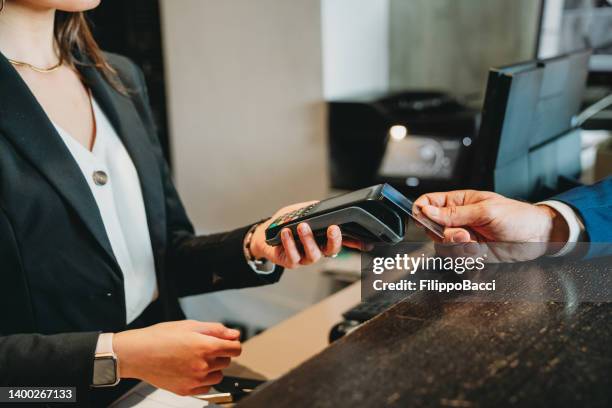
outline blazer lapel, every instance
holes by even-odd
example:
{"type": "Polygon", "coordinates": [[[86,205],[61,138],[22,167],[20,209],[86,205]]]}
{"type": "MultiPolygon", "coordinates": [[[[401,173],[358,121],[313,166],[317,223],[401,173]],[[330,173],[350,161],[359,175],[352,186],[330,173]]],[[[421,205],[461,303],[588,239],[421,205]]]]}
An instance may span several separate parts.
{"type": "Polygon", "coordinates": [[[92,193],[84,178],[80,169],[39,103],[19,75],[2,54],[0,54],[0,88],[4,96],[0,100],[0,130],[35,168],[41,173],[65,200],[83,222],[112,264],[116,278],[122,280],[122,275],[115,258],[99,211],[92,193]]]}
{"type": "MultiPolygon", "coordinates": [[[[98,70],[88,65],[78,67],[96,100],[100,105],[112,124],[121,139],[133,162],[139,177],[146,213],[148,225],[158,274],[161,270],[161,255],[166,245],[166,221],[164,193],[159,159],[153,150],[151,142],[151,136],[146,133],[146,128],[130,97],[121,94],[109,85],[98,70]]],[[[126,84],[128,91],[136,84],[126,84]]]]}

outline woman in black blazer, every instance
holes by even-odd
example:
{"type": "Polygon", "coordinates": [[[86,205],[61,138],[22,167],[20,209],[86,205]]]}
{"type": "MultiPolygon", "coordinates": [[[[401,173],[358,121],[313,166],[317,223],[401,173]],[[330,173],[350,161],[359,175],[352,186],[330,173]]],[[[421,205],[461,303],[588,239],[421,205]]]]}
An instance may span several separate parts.
{"type": "MultiPolygon", "coordinates": [[[[160,149],[141,71],[126,58],[99,52],[81,12],[97,5],[99,0],[0,0],[0,215],[0,385],[76,385],[78,402],[105,404],[112,394],[91,389],[96,386],[113,385],[119,377],[139,379],[181,394],[203,393],[221,378],[220,372],[240,350],[238,333],[219,324],[188,321],[156,323],[184,319],[177,298],[193,294],[273,283],[279,279],[283,268],[316,262],[322,255],[333,256],[339,251],[343,239],[337,226],[329,227],[327,246],[319,249],[307,224],[299,237],[305,253],[300,253],[290,232],[283,235],[283,246],[275,248],[265,245],[264,232],[269,220],[219,235],[196,236],[174,187],[160,149]],[[149,249],[153,282],[147,284],[156,288],[151,302],[139,316],[127,321],[125,275],[106,216],[95,193],[114,181],[105,172],[95,171],[92,184],[72,148],[94,150],[100,118],[107,119],[117,136],[117,147],[126,151],[140,189],[134,200],[143,203],[150,240],[142,240],[149,249]],[[103,340],[100,333],[114,333],[103,340]],[[60,137],[61,128],[71,131],[60,137]],[[75,136],[71,142],[65,138],[66,134],[75,136]]],[[[137,297],[142,294],[137,287],[127,294],[137,297]]],[[[284,213],[302,205],[298,204],[278,211],[284,213]]]]}

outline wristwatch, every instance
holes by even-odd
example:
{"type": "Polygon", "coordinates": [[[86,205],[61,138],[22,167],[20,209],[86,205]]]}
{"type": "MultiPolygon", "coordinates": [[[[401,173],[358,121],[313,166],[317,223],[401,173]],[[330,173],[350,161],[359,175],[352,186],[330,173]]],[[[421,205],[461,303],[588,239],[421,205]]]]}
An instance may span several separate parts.
{"type": "Polygon", "coordinates": [[[113,333],[102,333],[99,337],[95,352],[92,387],[112,387],[117,385],[120,381],[119,366],[117,357],[113,350],[113,333]]]}
{"type": "Polygon", "coordinates": [[[263,274],[268,274],[274,271],[274,264],[266,259],[255,258],[251,252],[251,244],[254,233],[257,227],[270,219],[265,219],[251,226],[247,233],[245,238],[243,247],[244,255],[246,259],[248,264],[258,273],[263,274]]]}

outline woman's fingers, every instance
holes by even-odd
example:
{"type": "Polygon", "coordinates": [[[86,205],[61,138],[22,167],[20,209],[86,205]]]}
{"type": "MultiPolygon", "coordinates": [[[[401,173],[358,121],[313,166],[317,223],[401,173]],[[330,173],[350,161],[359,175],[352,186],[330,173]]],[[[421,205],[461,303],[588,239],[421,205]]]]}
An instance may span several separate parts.
{"type": "Polygon", "coordinates": [[[208,370],[211,371],[217,371],[222,370],[228,367],[231,361],[231,357],[219,357],[208,360],[207,359],[208,366],[208,370]]]}
{"type": "Polygon", "coordinates": [[[343,238],[343,240],[342,245],[348,248],[350,248],[358,250],[364,252],[371,251],[374,247],[374,245],[370,243],[367,243],[353,239],[349,238],[343,238]]]}
{"type": "Polygon", "coordinates": [[[342,247],[342,237],[341,232],[339,226],[333,225],[327,228],[327,240],[325,246],[323,250],[323,254],[328,257],[331,257],[339,253],[342,247]]]}
{"type": "Polygon", "coordinates": [[[221,382],[223,378],[223,375],[221,371],[213,371],[211,372],[210,372],[204,377],[202,381],[201,386],[209,386],[217,384],[221,382]]]}
{"type": "Polygon", "coordinates": [[[201,381],[199,385],[192,389],[188,394],[193,395],[198,395],[205,394],[209,392],[211,387],[221,382],[223,378],[222,372],[217,370],[218,371],[212,371],[207,374],[201,381]]]}
{"type": "Polygon", "coordinates": [[[300,260],[300,264],[304,265],[308,265],[318,261],[321,257],[321,252],[319,247],[315,240],[314,235],[310,226],[306,223],[300,223],[297,228],[299,237],[304,251],[304,257],[300,260]]]}
{"type": "Polygon", "coordinates": [[[275,261],[288,268],[293,268],[299,265],[309,265],[318,261],[322,256],[331,257],[339,253],[343,246],[363,251],[367,251],[372,249],[373,245],[366,244],[360,241],[348,238],[343,238],[340,228],[336,225],[328,226],[326,233],[326,242],[322,247],[317,243],[313,232],[310,226],[304,222],[297,225],[297,235],[301,245],[297,245],[294,235],[290,229],[286,228],[281,231],[282,250],[279,246],[274,257],[282,262],[275,261]]]}
{"type": "Polygon", "coordinates": [[[191,395],[199,395],[206,394],[210,391],[211,387],[212,386],[200,386],[202,387],[197,387],[191,390],[192,391],[188,394],[191,395]]]}
{"type": "Polygon", "coordinates": [[[240,342],[236,340],[228,340],[220,339],[209,336],[202,336],[201,339],[202,350],[206,353],[209,358],[224,357],[238,357],[241,353],[242,347],[240,342]]]}
{"type": "Polygon", "coordinates": [[[283,265],[290,268],[297,266],[300,262],[301,256],[298,250],[295,242],[293,238],[293,235],[290,229],[284,228],[281,232],[281,239],[287,261],[287,265],[283,265]]]}

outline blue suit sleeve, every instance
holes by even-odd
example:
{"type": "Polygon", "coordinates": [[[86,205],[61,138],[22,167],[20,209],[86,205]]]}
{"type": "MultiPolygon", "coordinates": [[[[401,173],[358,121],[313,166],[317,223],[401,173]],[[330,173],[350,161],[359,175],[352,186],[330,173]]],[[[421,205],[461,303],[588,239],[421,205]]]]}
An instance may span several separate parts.
{"type": "Polygon", "coordinates": [[[591,243],[589,250],[586,256],[588,258],[599,256],[607,256],[612,255],[612,176],[604,179],[590,186],[583,186],[575,188],[552,198],[565,203],[573,208],[581,217],[585,226],[585,230],[591,243]]]}

